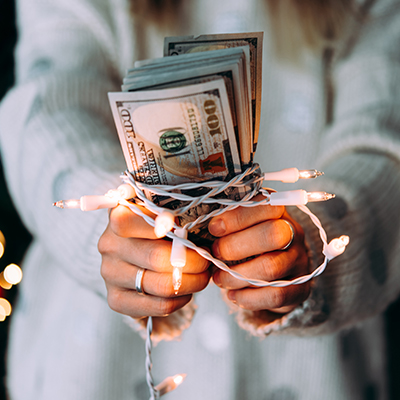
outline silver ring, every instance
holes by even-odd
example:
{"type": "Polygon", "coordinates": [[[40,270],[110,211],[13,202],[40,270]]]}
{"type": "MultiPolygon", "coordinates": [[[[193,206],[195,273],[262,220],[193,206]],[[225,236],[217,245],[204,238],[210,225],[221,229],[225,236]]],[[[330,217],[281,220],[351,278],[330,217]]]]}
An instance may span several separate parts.
{"type": "Polygon", "coordinates": [[[282,219],[282,221],[286,222],[288,225],[291,231],[291,236],[290,240],[285,246],[278,250],[282,251],[287,249],[292,243],[294,239],[294,228],[292,224],[289,221],[282,219]]]}
{"type": "Polygon", "coordinates": [[[142,286],[143,282],[143,278],[145,270],[146,269],[139,268],[136,275],[135,282],[135,289],[137,293],[141,295],[145,295],[146,294],[144,291],[142,286]]]}

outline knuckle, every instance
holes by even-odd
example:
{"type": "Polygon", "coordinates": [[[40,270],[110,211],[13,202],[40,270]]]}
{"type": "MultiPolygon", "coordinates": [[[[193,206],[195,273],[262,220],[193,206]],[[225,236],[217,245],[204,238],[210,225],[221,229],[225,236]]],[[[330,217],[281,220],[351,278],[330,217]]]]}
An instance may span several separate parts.
{"type": "Polygon", "coordinates": [[[241,208],[238,208],[236,212],[232,215],[232,218],[228,219],[228,222],[231,226],[231,230],[236,231],[240,229],[244,226],[245,226],[246,220],[244,213],[241,208]]]}
{"type": "Polygon", "coordinates": [[[107,281],[111,280],[113,274],[112,273],[112,269],[108,263],[103,260],[101,264],[100,273],[103,280],[107,282],[107,281]]]}
{"type": "Polygon", "coordinates": [[[101,236],[98,242],[97,246],[99,253],[103,255],[108,253],[111,251],[112,247],[112,239],[110,235],[107,230],[101,235],[101,236]]]}
{"type": "Polygon", "coordinates": [[[263,217],[266,219],[272,219],[279,218],[283,215],[285,211],[285,207],[280,205],[276,206],[266,205],[268,206],[262,206],[261,211],[262,213],[263,211],[263,217]]]}
{"type": "Polygon", "coordinates": [[[269,308],[280,308],[286,306],[287,300],[287,290],[286,288],[282,288],[276,287],[278,288],[272,288],[275,289],[271,291],[270,299],[271,307],[269,308]]]}
{"type": "Polygon", "coordinates": [[[198,267],[197,269],[200,273],[205,272],[207,271],[210,265],[210,261],[209,261],[204,258],[202,256],[198,263],[198,267]]]}
{"type": "Polygon", "coordinates": [[[124,221],[125,221],[124,215],[121,211],[121,209],[117,207],[110,212],[109,226],[112,231],[118,236],[122,236],[125,232],[125,225],[124,221]]]}
{"type": "Polygon", "coordinates": [[[165,316],[169,315],[170,314],[175,311],[175,303],[172,299],[162,298],[161,300],[160,298],[159,307],[160,315],[165,316]]]}
{"type": "Polygon", "coordinates": [[[261,268],[264,279],[270,281],[280,277],[281,273],[280,272],[282,268],[282,265],[280,261],[280,258],[276,256],[273,256],[269,253],[267,253],[260,257],[259,256],[260,268],[261,268]]]}
{"type": "Polygon", "coordinates": [[[220,256],[221,259],[226,260],[231,260],[236,259],[237,251],[237,247],[233,245],[232,241],[228,239],[224,240],[220,240],[218,243],[218,252],[220,256]]]}
{"type": "Polygon", "coordinates": [[[109,306],[112,310],[116,312],[120,312],[121,308],[122,301],[121,296],[121,292],[118,290],[112,289],[108,291],[107,297],[107,301],[109,306]]]}
{"type": "Polygon", "coordinates": [[[302,302],[306,300],[309,296],[311,291],[311,286],[310,282],[303,283],[305,284],[300,285],[301,291],[299,301],[302,302]]]}
{"type": "Polygon", "coordinates": [[[200,275],[200,287],[199,291],[200,291],[206,288],[210,281],[211,277],[211,273],[210,271],[206,271],[200,275]]]}
{"type": "Polygon", "coordinates": [[[155,292],[158,296],[168,298],[168,297],[172,297],[174,294],[172,282],[170,282],[166,283],[165,279],[164,274],[156,274],[152,281],[152,284],[155,292]]]}
{"type": "Polygon", "coordinates": [[[148,262],[150,266],[157,268],[164,266],[167,259],[168,259],[166,256],[166,252],[164,247],[160,245],[161,241],[151,241],[151,245],[149,247],[147,255],[148,262]]]}

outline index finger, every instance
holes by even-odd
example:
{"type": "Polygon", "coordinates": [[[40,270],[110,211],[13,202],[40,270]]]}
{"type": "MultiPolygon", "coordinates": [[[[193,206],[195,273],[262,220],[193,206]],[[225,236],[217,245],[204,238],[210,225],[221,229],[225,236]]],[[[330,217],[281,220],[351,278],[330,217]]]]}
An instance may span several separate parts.
{"type": "MultiPolygon", "coordinates": [[[[109,221],[109,225],[112,231],[118,236],[127,238],[132,237],[146,239],[157,239],[157,238],[154,232],[154,227],[150,225],[140,216],[136,214],[126,206],[120,205],[110,210],[109,221]]],[[[143,207],[135,205],[135,207],[140,208],[142,212],[154,219],[155,215],[143,207]]]]}
{"type": "MultiPolygon", "coordinates": [[[[261,205],[260,206],[250,207],[239,207],[233,210],[224,213],[212,219],[209,224],[208,229],[211,234],[218,237],[243,230],[266,220],[273,219],[277,219],[281,218],[285,211],[285,207],[281,206],[261,205]]],[[[253,199],[257,201],[264,199],[264,195],[259,195],[253,199]]]]}

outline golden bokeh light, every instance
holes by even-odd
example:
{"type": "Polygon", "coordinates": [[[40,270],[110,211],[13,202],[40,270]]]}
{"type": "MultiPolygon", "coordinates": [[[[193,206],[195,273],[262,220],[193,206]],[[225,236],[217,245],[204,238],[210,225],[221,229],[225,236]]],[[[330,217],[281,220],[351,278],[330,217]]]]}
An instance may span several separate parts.
{"type": "Polygon", "coordinates": [[[1,230],[0,231],[0,259],[3,255],[5,250],[5,238],[1,230]]]}
{"type": "Polygon", "coordinates": [[[4,271],[0,273],[0,287],[7,290],[11,289],[12,285],[13,284],[11,284],[4,279],[4,271]]]}
{"type": "Polygon", "coordinates": [[[12,263],[7,266],[3,272],[3,276],[6,281],[7,282],[12,285],[14,285],[18,284],[22,280],[22,276],[23,276],[21,268],[17,265],[12,263]]]}
{"type": "Polygon", "coordinates": [[[4,310],[4,315],[7,316],[9,316],[11,313],[12,309],[11,304],[8,302],[9,301],[3,298],[0,298],[0,314],[2,314],[4,310]]]}

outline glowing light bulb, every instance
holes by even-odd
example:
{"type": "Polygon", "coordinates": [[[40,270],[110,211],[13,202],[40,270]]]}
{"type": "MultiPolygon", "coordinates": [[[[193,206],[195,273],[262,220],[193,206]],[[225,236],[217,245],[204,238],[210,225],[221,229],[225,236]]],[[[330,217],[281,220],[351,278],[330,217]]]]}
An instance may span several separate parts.
{"type": "Polygon", "coordinates": [[[75,209],[79,208],[83,211],[91,211],[100,209],[111,208],[116,207],[121,199],[129,199],[135,197],[135,190],[131,185],[127,184],[123,184],[116,189],[109,190],[105,195],[87,195],[83,196],[79,199],[61,200],[54,203],[53,202],[53,206],[63,209],[75,209]]]}
{"type": "Polygon", "coordinates": [[[1,241],[0,244],[0,258],[3,256],[5,248],[4,247],[3,243],[1,241]]]}
{"type": "Polygon", "coordinates": [[[181,267],[174,267],[172,276],[174,291],[175,291],[175,295],[177,295],[182,284],[183,268],[181,267]]]}
{"type": "Polygon", "coordinates": [[[307,194],[308,202],[313,202],[326,201],[331,199],[335,197],[335,196],[336,195],[325,192],[308,192],[307,194]]]}
{"type": "Polygon", "coordinates": [[[313,169],[315,170],[303,170],[299,171],[299,179],[313,179],[318,177],[324,175],[324,173],[320,171],[313,169]]]}
{"type": "Polygon", "coordinates": [[[166,211],[163,211],[156,217],[154,230],[155,234],[158,238],[160,238],[164,237],[167,233],[171,231],[174,225],[174,215],[169,211],[164,210],[166,211]]]}
{"type": "Polygon", "coordinates": [[[11,305],[6,299],[2,298],[0,298],[0,312],[1,314],[3,310],[4,311],[4,315],[7,316],[9,316],[11,313],[12,309],[11,305]]]}
{"type": "MultiPolygon", "coordinates": [[[[187,254],[186,246],[178,239],[174,238],[173,240],[170,259],[171,264],[173,267],[172,281],[175,292],[177,295],[182,282],[183,267],[186,265],[186,252],[187,254]]],[[[186,229],[181,228],[177,228],[174,232],[178,238],[187,239],[188,233],[186,229]]]]}
{"type": "Polygon", "coordinates": [[[156,391],[158,392],[158,396],[160,397],[169,392],[175,389],[183,382],[187,375],[188,374],[179,374],[174,376],[166,378],[166,379],[156,386],[155,387],[156,391]]]}
{"type": "Polygon", "coordinates": [[[269,204],[274,206],[278,206],[280,205],[284,206],[297,205],[304,205],[310,202],[325,201],[334,198],[336,195],[324,192],[307,192],[304,190],[300,189],[298,190],[275,192],[269,194],[269,204]]]}
{"type": "Polygon", "coordinates": [[[4,278],[9,284],[14,285],[19,284],[22,279],[23,274],[21,269],[18,265],[14,264],[10,264],[4,269],[3,274],[4,278]]]}
{"type": "Polygon", "coordinates": [[[348,235],[343,235],[338,238],[333,239],[329,244],[325,246],[323,250],[323,254],[330,260],[336,257],[341,254],[345,251],[346,247],[349,243],[350,239],[348,235]]]}
{"type": "Polygon", "coordinates": [[[63,209],[74,209],[81,208],[81,204],[80,200],[76,199],[71,199],[69,200],[61,200],[54,203],[53,204],[55,207],[63,209]]]}

